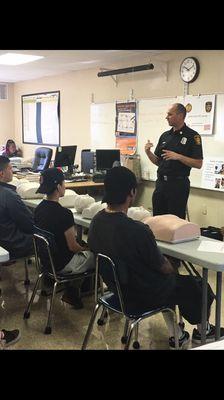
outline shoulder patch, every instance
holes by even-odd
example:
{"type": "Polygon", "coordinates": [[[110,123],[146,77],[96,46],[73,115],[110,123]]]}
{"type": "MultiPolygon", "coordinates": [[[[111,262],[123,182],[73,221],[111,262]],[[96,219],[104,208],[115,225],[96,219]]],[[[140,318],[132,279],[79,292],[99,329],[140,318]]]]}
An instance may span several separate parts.
{"type": "Polygon", "coordinates": [[[201,139],[200,135],[195,135],[194,138],[194,140],[197,145],[201,145],[201,139]]]}

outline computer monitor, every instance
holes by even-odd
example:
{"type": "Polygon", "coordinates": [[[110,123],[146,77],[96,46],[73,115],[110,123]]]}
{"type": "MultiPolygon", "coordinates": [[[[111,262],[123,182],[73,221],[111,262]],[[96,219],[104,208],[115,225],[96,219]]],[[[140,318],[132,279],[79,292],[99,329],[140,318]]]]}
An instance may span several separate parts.
{"type": "Polygon", "coordinates": [[[96,170],[100,171],[101,170],[107,170],[113,167],[113,163],[116,161],[120,162],[120,150],[116,149],[104,149],[106,150],[97,149],[96,152],[96,170]]]}
{"type": "Polygon", "coordinates": [[[89,149],[90,150],[82,150],[81,155],[81,171],[88,174],[93,172],[94,168],[94,152],[89,149]]]}
{"type": "Polygon", "coordinates": [[[54,164],[54,167],[68,167],[68,173],[72,174],[73,173],[73,169],[74,163],[77,147],[76,145],[71,145],[73,146],[61,146],[57,147],[56,152],[54,164]]]}

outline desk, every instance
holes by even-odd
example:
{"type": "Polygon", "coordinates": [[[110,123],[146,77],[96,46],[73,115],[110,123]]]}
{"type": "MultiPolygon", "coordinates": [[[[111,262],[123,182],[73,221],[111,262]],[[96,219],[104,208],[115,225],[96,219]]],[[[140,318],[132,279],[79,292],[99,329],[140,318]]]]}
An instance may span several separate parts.
{"type": "MultiPolygon", "coordinates": [[[[103,187],[105,183],[101,182],[94,182],[91,180],[87,180],[89,181],[79,182],[65,182],[65,187],[68,189],[75,189],[88,188],[103,187]]],[[[39,180],[40,174],[32,174],[22,175],[14,174],[15,177],[19,179],[26,179],[32,181],[39,182],[39,180]]]]}
{"type": "Polygon", "coordinates": [[[219,241],[205,237],[200,236],[199,239],[188,242],[173,244],[157,241],[157,245],[163,254],[175,257],[181,260],[199,265],[202,269],[202,326],[201,343],[204,344],[206,337],[206,327],[207,311],[206,313],[207,305],[207,290],[208,274],[208,270],[216,271],[216,315],[215,319],[216,333],[216,339],[217,341],[220,337],[221,304],[222,273],[224,270],[224,255],[221,253],[207,252],[199,251],[197,250],[202,240],[219,242],[219,241]]]}
{"type": "Polygon", "coordinates": [[[9,252],[3,248],[1,246],[0,248],[0,263],[3,262],[8,261],[9,259],[9,252]]]}
{"type": "MultiPolygon", "coordinates": [[[[217,241],[217,240],[201,236],[199,239],[175,244],[157,241],[157,245],[162,253],[179,259],[188,262],[196,264],[202,267],[202,330],[201,343],[204,344],[206,337],[207,303],[207,292],[208,270],[216,271],[216,314],[215,318],[216,334],[216,341],[220,338],[221,303],[222,273],[224,270],[224,255],[220,253],[205,252],[197,250],[202,240],[217,241]]],[[[79,228],[78,235],[80,238],[82,234],[82,227],[89,227],[91,220],[85,219],[73,208],[72,210],[75,222],[79,228]]],[[[37,199],[35,200],[24,200],[24,204],[34,209],[41,200],[37,199]]]]}
{"type": "Polygon", "coordinates": [[[90,181],[80,182],[65,182],[65,187],[68,189],[84,188],[88,188],[103,187],[104,185],[104,183],[100,182],[93,182],[91,179],[90,181]]]}

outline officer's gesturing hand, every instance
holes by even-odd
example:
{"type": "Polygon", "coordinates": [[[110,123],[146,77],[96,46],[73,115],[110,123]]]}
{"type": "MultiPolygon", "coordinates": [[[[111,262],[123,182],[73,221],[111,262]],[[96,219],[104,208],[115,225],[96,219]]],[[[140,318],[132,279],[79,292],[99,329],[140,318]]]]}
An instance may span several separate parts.
{"type": "Polygon", "coordinates": [[[181,156],[181,154],[168,150],[162,150],[162,152],[163,152],[161,156],[164,158],[162,159],[169,160],[180,160],[181,156]]]}
{"type": "Polygon", "coordinates": [[[145,151],[146,153],[151,152],[151,148],[153,147],[153,143],[151,142],[149,141],[151,140],[148,140],[145,146],[145,151]]]}
{"type": "Polygon", "coordinates": [[[145,151],[148,157],[152,163],[158,166],[158,157],[151,152],[151,148],[153,147],[153,143],[149,140],[148,140],[145,146],[145,151]]]}

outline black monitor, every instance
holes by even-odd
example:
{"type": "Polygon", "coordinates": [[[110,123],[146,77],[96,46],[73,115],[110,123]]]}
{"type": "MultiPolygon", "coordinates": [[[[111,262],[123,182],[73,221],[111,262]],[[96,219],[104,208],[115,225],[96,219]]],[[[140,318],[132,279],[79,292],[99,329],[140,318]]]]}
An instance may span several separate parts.
{"type": "Polygon", "coordinates": [[[57,147],[56,152],[54,164],[54,167],[68,167],[68,173],[73,173],[73,169],[74,163],[77,147],[76,145],[71,145],[73,146],[61,146],[57,147]]]}
{"type": "Polygon", "coordinates": [[[96,170],[107,170],[113,167],[113,163],[116,161],[120,162],[120,150],[116,149],[107,149],[103,150],[100,149],[96,150],[96,170]]]}
{"type": "Polygon", "coordinates": [[[93,172],[94,168],[94,152],[89,149],[84,149],[86,150],[82,150],[81,155],[81,171],[88,174],[92,172],[93,172]]]}

